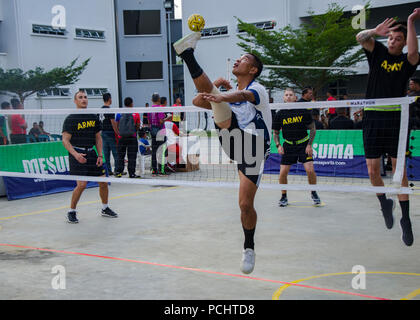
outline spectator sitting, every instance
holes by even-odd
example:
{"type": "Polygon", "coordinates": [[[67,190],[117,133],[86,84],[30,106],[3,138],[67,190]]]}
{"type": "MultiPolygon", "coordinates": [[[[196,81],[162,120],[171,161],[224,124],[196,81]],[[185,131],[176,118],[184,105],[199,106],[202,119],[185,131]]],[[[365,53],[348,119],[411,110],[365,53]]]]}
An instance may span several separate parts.
{"type": "Polygon", "coordinates": [[[149,142],[147,139],[147,135],[146,130],[142,129],[140,129],[139,132],[139,153],[143,156],[147,155],[151,155],[151,147],[149,142]]]}
{"type": "Polygon", "coordinates": [[[362,127],[363,123],[362,121],[363,115],[363,110],[359,110],[359,111],[354,113],[354,129],[356,129],[360,130],[364,127],[362,127]]]}
{"type": "Polygon", "coordinates": [[[33,135],[34,136],[36,141],[39,142],[39,135],[41,135],[41,131],[37,122],[34,122],[32,127],[29,132],[29,135],[33,135]]]}
{"type": "Polygon", "coordinates": [[[38,124],[40,132],[42,132],[39,134],[44,135],[48,135],[49,137],[50,133],[46,132],[44,129],[44,123],[43,121],[39,121],[39,124],[38,124]]]}
{"type": "Polygon", "coordinates": [[[311,112],[313,120],[314,120],[315,124],[317,130],[322,129],[324,129],[324,125],[320,120],[320,113],[319,109],[313,109],[311,112]]]}
{"type": "Polygon", "coordinates": [[[346,108],[338,108],[336,109],[337,115],[337,117],[336,117],[330,121],[329,125],[329,129],[336,129],[334,130],[341,129],[354,129],[354,125],[353,121],[346,116],[346,108]]]}

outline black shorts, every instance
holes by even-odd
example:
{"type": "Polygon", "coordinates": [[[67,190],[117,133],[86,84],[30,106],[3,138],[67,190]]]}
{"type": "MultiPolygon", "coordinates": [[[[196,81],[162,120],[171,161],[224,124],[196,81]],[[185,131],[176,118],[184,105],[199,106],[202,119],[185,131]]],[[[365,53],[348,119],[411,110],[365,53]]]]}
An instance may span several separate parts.
{"type": "MultiPolygon", "coordinates": [[[[232,113],[231,125],[229,129],[221,129],[215,124],[217,130],[219,135],[219,140],[223,150],[230,159],[237,162],[237,168],[250,180],[258,187],[261,178],[263,173],[264,163],[269,154],[270,148],[270,141],[266,134],[262,134],[257,136],[240,129],[237,120],[236,115],[232,113]]],[[[253,119],[256,124],[256,128],[264,130],[265,125],[260,114],[253,119]]]]}
{"type": "Polygon", "coordinates": [[[105,176],[105,169],[103,165],[99,167],[96,164],[98,157],[95,150],[88,150],[81,148],[73,147],[79,153],[86,154],[85,158],[86,158],[87,162],[82,164],[77,161],[70,153],[69,156],[70,175],[89,176],[105,176]]]}
{"type": "Polygon", "coordinates": [[[379,158],[383,155],[387,154],[393,158],[397,158],[398,152],[399,136],[401,116],[401,111],[365,111],[363,121],[363,137],[365,157],[367,159],[374,159],[379,158]]]}
{"type": "Polygon", "coordinates": [[[285,141],[283,145],[284,153],[281,160],[281,165],[292,165],[298,163],[296,162],[305,163],[313,161],[313,158],[309,156],[306,152],[306,148],[308,144],[308,141],[307,141],[297,145],[292,145],[286,142],[285,141]]]}

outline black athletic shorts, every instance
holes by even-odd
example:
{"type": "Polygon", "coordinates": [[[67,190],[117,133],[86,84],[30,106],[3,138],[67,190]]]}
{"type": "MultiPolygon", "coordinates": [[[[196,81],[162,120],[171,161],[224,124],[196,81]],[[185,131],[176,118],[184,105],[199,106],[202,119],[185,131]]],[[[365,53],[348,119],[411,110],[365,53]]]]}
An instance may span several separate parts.
{"type": "Polygon", "coordinates": [[[367,159],[374,159],[379,158],[383,155],[387,154],[393,158],[397,158],[398,150],[399,136],[401,116],[401,111],[365,111],[363,121],[363,137],[365,157],[367,159]]]}
{"type": "Polygon", "coordinates": [[[94,149],[88,148],[83,148],[73,147],[79,153],[86,154],[85,158],[87,159],[87,163],[79,163],[70,153],[69,156],[70,175],[89,176],[105,176],[105,169],[103,165],[99,167],[96,164],[98,157],[94,149]]]}
{"type": "Polygon", "coordinates": [[[286,142],[285,141],[283,145],[284,153],[281,160],[281,165],[292,165],[298,163],[296,162],[305,163],[313,161],[313,158],[309,156],[306,152],[306,148],[308,144],[308,141],[307,141],[297,145],[292,145],[286,142]]]}
{"type": "Polygon", "coordinates": [[[232,111],[231,125],[229,129],[221,129],[215,124],[217,130],[219,135],[219,140],[223,150],[230,159],[237,162],[237,168],[258,187],[263,173],[264,163],[269,154],[270,148],[270,142],[267,129],[259,111],[257,111],[257,114],[253,121],[256,125],[256,129],[264,130],[265,134],[257,136],[240,129],[236,116],[232,111]]]}

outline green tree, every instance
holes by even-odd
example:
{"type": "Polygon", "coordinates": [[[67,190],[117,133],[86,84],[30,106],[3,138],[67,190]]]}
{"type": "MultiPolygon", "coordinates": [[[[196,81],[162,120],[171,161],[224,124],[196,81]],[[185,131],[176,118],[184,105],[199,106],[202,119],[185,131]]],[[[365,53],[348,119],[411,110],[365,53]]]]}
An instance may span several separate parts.
{"type": "MultiPolygon", "coordinates": [[[[355,30],[352,26],[352,17],[344,14],[344,8],[335,3],[329,5],[327,12],[318,16],[312,12],[308,12],[310,17],[300,24],[297,29],[289,25],[277,31],[262,30],[237,18],[239,28],[246,32],[237,36],[243,41],[237,44],[246,52],[251,52],[259,56],[265,65],[282,66],[336,67],[350,68],[365,58],[362,50],[353,50],[358,44],[354,36],[361,30],[355,30]]],[[[301,90],[306,86],[312,86],[318,93],[326,84],[345,78],[355,72],[344,70],[318,70],[270,68],[268,75],[262,76],[260,81],[268,88],[284,88],[290,86],[301,90]]],[[[368,5],[365,5],[366,15],[368,15],[368,5]]]]}
{"type": "Polygon", "coordinates": [[[86,68],[90,60],[90,58],[81,63],[80,65],[76,66],[77,59],[76,57],[67,67],[58,67],[46,72],[43,68],[39,67],[25,72],[19,68],[7,70],[0,69],[0,93],[5,94],[18,96],[22,104],[24,104],[25,99],[37,92],[42,90],[59,87],[60,86],[72,84],[78,81],[80,76],[86,68]]]}

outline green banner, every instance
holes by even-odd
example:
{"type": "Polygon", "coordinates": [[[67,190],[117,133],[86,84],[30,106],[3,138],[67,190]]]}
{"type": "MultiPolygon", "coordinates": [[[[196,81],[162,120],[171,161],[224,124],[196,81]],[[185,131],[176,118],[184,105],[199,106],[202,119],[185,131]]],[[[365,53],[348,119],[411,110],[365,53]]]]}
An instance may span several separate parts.
{"type": "Polygon", "coordinates": [[[22,144],[14,145],[0,146],[0,171],[39,174],[52,174],[69,172],[68,153],[61,141],[55,141],[53,142],[46,142],[22,144]]]}
{"type": "MultiPolygon", "coordinates": [[[[347,148],[347,152],[351,152],[353,156],[364,156],[363,137],[362,130],[316,130],[316,136],[314,140],[313,147],[316,153],[321,154],[327,150],[336,148],[334,146],[343,150],[344,153],[347,148]]],[[[278,151],[273,139],[272,138],[271,147],[271,153],[275,154],[279,152],[278,151]]],[[[282,145],[285,142],[280,131],[280,141],[282,145]]]]}

